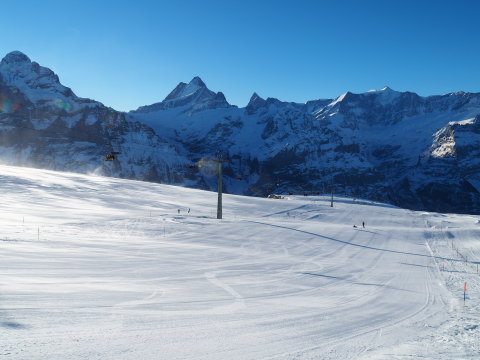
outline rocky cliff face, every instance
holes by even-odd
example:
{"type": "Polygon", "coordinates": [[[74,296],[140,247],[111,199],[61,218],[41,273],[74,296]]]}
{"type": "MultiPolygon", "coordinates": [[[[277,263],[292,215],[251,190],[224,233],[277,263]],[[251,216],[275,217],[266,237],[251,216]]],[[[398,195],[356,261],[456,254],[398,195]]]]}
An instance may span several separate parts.
{"type": "Polygon", "coordinates": [[[63,86],[53,72],[29,60],[24,54],[14,52],[7,55],[0,64],[0,158],[3,162],[62,170],[102,173],[108,175],[171,183],[216,190],[214,172],[188,167],[222,152],[229,161],[224,166],[224,183],[226,192],[262,196],[271,192],[314,193],[330,192],[386,201],[406,208],[453,212],[480,213],[480,185],[479,134],[480,94],[458,92],[440,96],[423,97],[410,92],[398,92],[388,88],[359,94],[347,92],[335,99],[312,100],[304,104],[284,102],[254,94],[246,108],[238,108],[229,104],[222,93],[210,91],[200,78],[195,77],[188,83],[181,83],[161,102],[126,113],[120,113],[92,100],[79,98],[69,89],[63,86]],[[105,163],[102,156],[111,151],[122,152],[114,162],[105,163]]]}
{"type": "Polygon", "coordinates": [[[60,84],[58,76],[48,69],[40,66],[20,52],[11,52],[0,62],[0,158],[3,163],[68,171],[91,172],[112,176],[175,183],[182,183],[186,159],[177,150],[174,146],[158,136],[152,129],[142,123],[126,121],[125,114],[106,107],[98,102],[77,97],[70,89],[60,84]],[[105,162],[103,157],[113,151],[121,153],[114,162],[105,162]]]}

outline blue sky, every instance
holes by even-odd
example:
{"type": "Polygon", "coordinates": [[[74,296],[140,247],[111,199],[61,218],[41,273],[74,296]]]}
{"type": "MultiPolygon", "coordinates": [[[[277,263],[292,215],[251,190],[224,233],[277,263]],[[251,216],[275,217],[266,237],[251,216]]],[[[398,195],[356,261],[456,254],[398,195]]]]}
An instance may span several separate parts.
{"type": "Polygon", "coordinates": [[[275,97],[281,100],[300,102],[321,98],[333,98],[347,91],[362,92],[387,85],[396,90],[409,90],[423,95],[442,94],[455,91],[480,92],[480,30],[479,26],[480,2],[475,0],[437,1],[384,0],[330,1],[235,0],[129,1],[54,1],[37,1],[5,2],[0,13],[0,57],[13,50],[20,50],[39,63],[55,71],[63,84],[70,87],[79,96],[92,98],[116,109],[126,111],[162,100],[181,81],[186,82],[199,75],[211,90],[223,92],[230,103],[245,107],[253,91],[264,97],[275,97]]]}

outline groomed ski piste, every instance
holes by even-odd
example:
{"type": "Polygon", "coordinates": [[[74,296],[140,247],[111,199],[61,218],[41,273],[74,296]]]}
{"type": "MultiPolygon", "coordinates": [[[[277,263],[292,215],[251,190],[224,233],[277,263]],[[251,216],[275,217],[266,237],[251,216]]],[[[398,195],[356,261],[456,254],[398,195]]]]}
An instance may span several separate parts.
{"type": "Polygon", "coordinates": [[[286,196],[283,200],[224,195],[223,220],[216,220],[216,193],[144,182],[6,166],[0,166],[0,359],[388,359],[471,359],[480,357],[480,275],[476,273],[480,255],[480,216],[415,212],[365,200],[335,196],[332,208],[329,196],[286,196]],[[465,281],[467,285],[466,302],[463,293],[465,281]]]}

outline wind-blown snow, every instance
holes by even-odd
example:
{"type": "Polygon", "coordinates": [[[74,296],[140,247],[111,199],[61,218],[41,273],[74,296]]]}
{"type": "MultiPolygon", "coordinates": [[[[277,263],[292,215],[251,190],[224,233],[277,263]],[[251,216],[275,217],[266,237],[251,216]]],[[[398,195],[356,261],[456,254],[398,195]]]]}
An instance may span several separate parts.
{"type": "Polygon", "coordinates": [[[215,220],[216,193],[156,184],[66,173],[0,166],[1,211],[0,354],[1,359],[287,359],[411,359],[419,354],[428,359],[473,358],[479,354],[480,316],[478,276],[474,268],[480,254],[478,217],[413,212],[369,201],[336,198],[332,209],[328,197],[294,197],[278,200],[224,195],[224,220],[215,220]],[[462,299],[463,281],[468,281],[468,300],[464,306],[462,299]]]}

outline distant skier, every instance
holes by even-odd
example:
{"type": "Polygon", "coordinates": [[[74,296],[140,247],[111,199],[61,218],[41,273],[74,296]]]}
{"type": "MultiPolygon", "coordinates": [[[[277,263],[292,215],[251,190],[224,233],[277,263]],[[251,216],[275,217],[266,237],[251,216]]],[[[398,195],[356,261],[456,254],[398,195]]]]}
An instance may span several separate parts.
{"type": "Polygon", "coordinates": [[[180,214],[180,209],[178,209],[178,214],[180,214]]]}
{"type": "Polygon", "coordinates": [[[357,228],[357,226],[355,225],[353,225],[353,228],[357,228]]]}
{"type": "Polygon", "coordinates": [[[190,213],[190,208],[188,208],[187,213],[190,213]]]}
{"type": "Polygon", "coordinates": [[[365,222],[363,220],[362,225],[364,229],[365,227],[365,222]]]}

